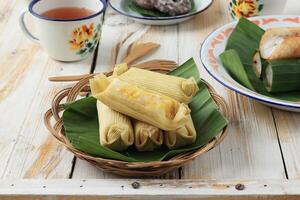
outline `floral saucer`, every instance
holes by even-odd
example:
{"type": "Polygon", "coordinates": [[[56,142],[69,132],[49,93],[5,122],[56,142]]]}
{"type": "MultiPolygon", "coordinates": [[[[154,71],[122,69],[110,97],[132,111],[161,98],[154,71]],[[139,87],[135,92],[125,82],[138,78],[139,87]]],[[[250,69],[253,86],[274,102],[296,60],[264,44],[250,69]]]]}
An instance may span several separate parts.
{"type": "Polygon", "coordinates": [[[143,24],[154,25],[170,25],[180,23],[190,19],[196,15],[204,11],[209,8],[212,4],[214,0],[194,0],[195,4],[195,11],[193,11],[187,14],[175,16],[161,17],[152,17],[144,16],[138,13],[131,10],[128,5],[131,2],[127,0],[109,0],[109,4],[113,9],[119,13],[128,17],[138,22],[143,24]]]}

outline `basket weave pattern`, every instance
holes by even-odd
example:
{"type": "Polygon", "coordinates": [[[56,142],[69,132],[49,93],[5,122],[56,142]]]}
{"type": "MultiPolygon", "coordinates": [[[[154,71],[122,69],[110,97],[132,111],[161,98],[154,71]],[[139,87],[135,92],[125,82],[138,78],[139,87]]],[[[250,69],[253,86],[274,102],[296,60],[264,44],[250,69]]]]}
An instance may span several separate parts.
{"type": "MultiPolygon", "coordinates": [[[[79,158],[87,161],[104,171],[127,177],[156,176],[164,174],[178,168],[215,147],[224,139],[227,133],[227,126],[214,138],[208,143],[199,149],[177,155],[166,161],[140,162],[128,162],[92,156],[78,150],[73,147],[64,134],[63,122],[61,118],[61,114],[63,111],[62,101],[66,98],[66,102],[71,102],[75,101],[81,92],[90,92],[89,81],[95,75],[91,74],[91,76],[85,78],[80,81],[71,88],[64,89],[57,93],[52,102],[51,108],[45,113],[44,120],[46,127],[50,132],[58,141],[79,158]],[[54,118],[54,123],[52,119],[52,118],[54,118]]],[[[216,94],[212,87],[208,83],[204,82],[208,88],[214,100],[224,115],[226,116],[228,112],[228,108],[223,98],[216,94]]]]}

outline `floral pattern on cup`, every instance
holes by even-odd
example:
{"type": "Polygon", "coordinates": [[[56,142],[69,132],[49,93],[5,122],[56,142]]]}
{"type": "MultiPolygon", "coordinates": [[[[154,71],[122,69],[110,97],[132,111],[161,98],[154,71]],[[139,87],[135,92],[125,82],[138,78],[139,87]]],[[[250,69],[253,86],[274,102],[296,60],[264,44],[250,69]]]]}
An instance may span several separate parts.
{"type": "Polygon", "coordinates": [[[80,27],[75,28],[72,32],[71,37],[72,37],[70,41],[69,40],[70,49],[77,52],[76,53],[77,55],[81,55],[83,57],[87,54],[93,52],[100,38],[100,34],[101,26],[99,23],[95,29],[94,24],[95,23],[92,23],[88,25],[83,25],[80,27]]]}
{"type": "Polygon", "coordinates": [[[259,13],[263,8],[264,7],[263,0],[229,0],[229,7],[230,13],[233,18],[238,19],[242,17],[250,17],[258,15],[259,13]]]}

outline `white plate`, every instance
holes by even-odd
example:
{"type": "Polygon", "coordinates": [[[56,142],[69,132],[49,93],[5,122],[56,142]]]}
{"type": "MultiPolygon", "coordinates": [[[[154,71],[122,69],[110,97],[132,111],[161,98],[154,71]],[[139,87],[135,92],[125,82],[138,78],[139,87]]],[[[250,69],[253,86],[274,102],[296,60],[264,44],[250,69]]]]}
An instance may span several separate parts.
{"type": "MultiPolygon", "coordinates": [[[[234,91],[238,93],[256,100],[269,106],[284,110],[300,112],[300,102],[296,102],[286,101],[269,97],[255,92],[248,89],[237,82],[229,75],[220,61],[219,56],[224,51],[227,41],[227,40],[233,29],[237,23],[236,21],[223,26],[216,30],[209,35],[206,39],[202,45],[200,53],[201,60],[205,68],[211,76],[223,85],[234,91]]],[[[273,15],[271,16],[264,16],[248,18],[253,22],[265,29],[275,27],[287,27],[300,26],[300,16],[284,15],[273,15]]]]}
{"type": "Polygon", "coordinates": [[[109,4],[113,9],[121,14],[133,19],[134,20],[141,23],[151,25],[170,25],[180,23],[182,22],[190,19],[197,14],[201,13],[202,12],[211,6],[213,2],[213,0],[194,0],[196,9],[196,11],[184,15],[165,17],[147,17],[133,11],[128,8],[127,3],[128,5],[128,0],[109,0],[109,4]]]}

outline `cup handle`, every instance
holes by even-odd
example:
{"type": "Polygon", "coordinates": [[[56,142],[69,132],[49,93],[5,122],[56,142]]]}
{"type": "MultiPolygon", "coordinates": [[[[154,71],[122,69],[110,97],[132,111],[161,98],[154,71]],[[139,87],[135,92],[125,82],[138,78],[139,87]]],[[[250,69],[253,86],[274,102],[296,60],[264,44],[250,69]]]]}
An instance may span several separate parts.
{"type": "Polygon", "coordinates": [[[19,24],[22,30],[27,37],[28,38],[33,41],[35,42],[39,42],[39,39],[32,34],[27,27],[25,23],[25,20],[24,19],[26,14],[29,12],[28,9],[25,9],[25,11],[24,9],[19,17],[19,24]]]}

